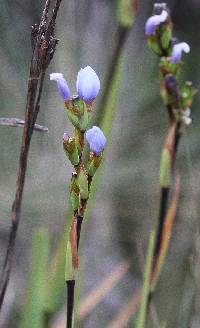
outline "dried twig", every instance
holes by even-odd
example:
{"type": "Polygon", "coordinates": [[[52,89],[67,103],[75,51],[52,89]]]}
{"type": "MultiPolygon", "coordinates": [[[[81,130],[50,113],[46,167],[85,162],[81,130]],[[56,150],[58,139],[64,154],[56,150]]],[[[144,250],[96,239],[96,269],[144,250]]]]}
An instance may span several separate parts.
{"type": "Polygon", "coordinates": [[[60,4],[62,0],[57,0],[53,8],[51,16],[49,14],[50,0],[46,0],[45,6],[39,25],[34,25],[32,28],[32,45],[33,51],[30,66],[30,72],[28,81],[27,100],[25,118],[21,147],[18,172],[17,178],[15,198],[12,207],[11,217],[12,222],[7,250],[3,268],[0,279],[0,308],[1,308],[6,290],[9,281],[13,258],[17,231],[20,219],[20,213],[27,165],[27,161],[31,138],[40,107],[40,101],[42,92],[45,73],[54,54],[58,40],[54,38],[54,32],[55,22],[60,4]]]}
{"type": "MultiPolygon", "coordinates": [[[[0,117],[0,125],[4,126],[17,127],[24,127],[25,123],[25,121],[21,119],[17,118],[8,118],[0,117]]],[[[33,128],[36,131],[43,132],[47,132],[50,130],[46,127],[38,124],[35,124],[33,128]]]]}

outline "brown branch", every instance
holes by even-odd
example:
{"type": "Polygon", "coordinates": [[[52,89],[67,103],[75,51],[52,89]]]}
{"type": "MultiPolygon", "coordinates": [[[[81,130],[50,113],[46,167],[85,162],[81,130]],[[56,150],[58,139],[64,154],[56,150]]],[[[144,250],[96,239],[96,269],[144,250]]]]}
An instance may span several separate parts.
{"type": "MultiPolygon", "coordinates": [[[[4,126],[17,127],[24,127],[25,121],[21,119],[17,118],[8,118],[0,117],[0,125],[4,126]]],[[[35,131],[43,132],[47,132],[50,130],[46,127],[38,124],[35,124],[33,128],[34,128],[35,131]]]]}
{"type": "Polygon", "coordinates": [[[57,0],[53,8],[51,16],[49,14],[50,0],[46,0],[44,10],[39,25],[34,25],[32,28],[32,33],[31,38],[33,50],[30,66],[30,72],[28,81],[27,100],[24,126],[21,147],[18,172],[16,186],[15,198],[12,207],[11,218],[12,220],[8,244],[7,251],[0,279],[0,310],[2,305],[9,280],[11,271],[15,246],[15,242],[20,218],[20,213],[23,193],[26,171],[28,154],[32,135],[35,124],[40,107],[40,101],[42,92],[45,73],[54,54],[58,40],[54,38],[54,32],[55,22],[60,4],[62,0],[57,0]]]}

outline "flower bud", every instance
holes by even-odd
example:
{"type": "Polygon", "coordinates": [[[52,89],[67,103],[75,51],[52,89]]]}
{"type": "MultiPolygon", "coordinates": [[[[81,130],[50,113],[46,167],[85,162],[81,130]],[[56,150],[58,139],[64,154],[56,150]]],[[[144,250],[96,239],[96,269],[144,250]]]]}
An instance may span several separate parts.
{"type": "Polygon", "coordinates": [[[67,135],[67,133],[64,133],[63,136],[63,146],[66,154],[70,161],[71,161],[72,165],[78,165],[79,163],[79,156],[78,149],[76,145],[75,138],[72,138],[67,135]]]}
{"type": "Polygon", "coordinates": [[[94,126],[86,132],[86,139],[89,145],[90,149],[95,155],[99,155],[103,150],[106,142],[106,139],[102,131],[99,127],[95,126],[94,126]]]}
{"type": "Polygon", "coordinates": [[[102,153],[99,154],[101,155],[95,155],[92,151],[90,154],[89,163],[88,161],[87,171],[89,176],[94,176],[95,173],[98,168],[99,167],[102,160],[102,153]]]}
{"type": "Polygon", "coordinates": [[[51,73],[50,76],[50,80],[55,80],[57,82],[57,86],[60,94],[64,101],[66,101],[70,99],[70,90],[66,81],[63,76],[63,74],[59,73],[51,73]]]}
{"type": "Polygon", "coordinates": [[[80,191],[80,195],[81,199],[86,200],[87,200],[89,196],[88,183],[88,177],[86,172],[83,166],[81,166],[78,174],[78,184],[80,191]]]}
{"type": "Polygon", "coordinates": [[[188,53],[190,52],[190,48],[188,44],[184,42],[182,42],[174,45],[172,50],[171,61],[172,63],[176,63],[180,61],[181,61],[182,53],[183,52],[188,53]]]}
{"type": "Polygon", "coordinates": [[[100,81],[96,73],[90,66],[87,66],[83,69],[82,69],[78,72],[76,84],[76,87],[79,98],[84,100],[86,103],[90,103],[95,99],[99,92],[100,88],[100,81]]]}
{"type": "Polygon", "coordinates": [[[70,101],[65,102],[65,106],[67,114],[68,117],[72,124],[81,131],[84,132],[87,128],[89,120],[87,108],[85,102],[77,97],[75,97],[70,101]]]}

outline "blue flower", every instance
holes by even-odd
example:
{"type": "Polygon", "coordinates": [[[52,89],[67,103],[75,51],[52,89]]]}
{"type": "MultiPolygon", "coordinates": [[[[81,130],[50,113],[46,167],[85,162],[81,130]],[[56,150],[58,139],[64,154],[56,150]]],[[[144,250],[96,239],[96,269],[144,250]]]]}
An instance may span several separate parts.
{"type": "Polygon", "coordinates": [[[80,70],[78,73],[77,77],[76,86],[77,92],[79,97],[85,101],[86,103],[90,103],[91,102],[95,99],[99,92],[100,88],[100,81],[96,73],[90,66],[86,66],[85,68],[80,70]]]}
{"type": "Polygon", "coordinates": [[[188,53],[190,52],[190,48],[188,44],[184,42],[180,42],[182,43],[175,44],[173,47],[172,52],[171,59],[170,59],[172,63],[176,63],[181,60],[182,54],[182,52],[188,53]]]}
{"type": "Polygon", "coordinates": [[[61,96],[64,100],[65,101],[69,100],[70,96],[70,90],[66,81],[64,78],[62,73],[51,73],[50,76],[50,80],[55,80],[57,83],[58,89],[61,96]]]}
{"type": "Polygon", "coordinates": [[[145,25],[145,33],[147,36],[154,35],[157,27],[162,23],[163,23],[167,20],[168,16],[168,14],[166,10],[163,10],[161,14],[159,15],[154,15],[148,18],[145,25]]]}
{"type": "Polygon", "coordinates": [[[95,126],[94,126],[86,132],[86,139],[89,144],[90,149],[94,154],[99,155],[103,150],[106,143],[106,139],[102,131],[99,127],[95,126]]]}

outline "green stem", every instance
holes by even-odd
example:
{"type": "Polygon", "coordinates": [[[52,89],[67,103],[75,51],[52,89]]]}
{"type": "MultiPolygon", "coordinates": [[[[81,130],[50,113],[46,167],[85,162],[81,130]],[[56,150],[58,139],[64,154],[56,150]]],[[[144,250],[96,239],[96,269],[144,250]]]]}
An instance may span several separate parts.
{"type": "Polygon", "coordinates": [[[153,258],[153,254],[155,241],[155,231],[152,231],[150,235],[147,253],[145,266],[144,273],[144,281],[143,283],[142,296],[139,311],[137,320],[136,324],[136,328],[145,328],[146,320],[147,317],[148,301],[150,293],[151,272],[153,258]]]}

